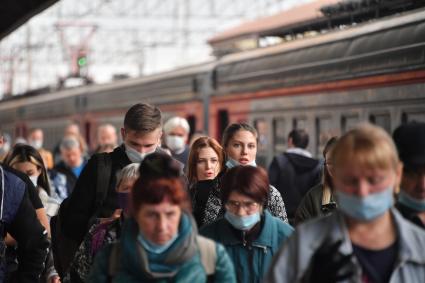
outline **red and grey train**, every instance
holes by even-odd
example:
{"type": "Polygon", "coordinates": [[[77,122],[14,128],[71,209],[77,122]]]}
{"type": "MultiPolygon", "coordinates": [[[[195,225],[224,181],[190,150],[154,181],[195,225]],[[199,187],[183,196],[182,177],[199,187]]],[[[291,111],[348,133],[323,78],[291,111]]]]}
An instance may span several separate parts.
{"type": "Polygon", "coordinates": [[[284,150],[288,132],[294,128],[306,128],[310,134],[310,150],[318,156],[328,137],[341,134],[357,123],[367,121],[380,125],[390,132],[401,123],[413,120],[425,121],[425,8],[412,11],[403,13],[309,37],[251,51],[223,56],[215,61],[146,77],[124,80],[102,85],[92,85],[34,95],[22,95],[0,101],[0,119],[2,129],[16,136],[24,136],[31,127],[42,127],[45,131],[47,147],[52,147],[62,135],[64,126],[71,121],[77,121],[82,127],[88,141],[93,143],[97,124],[109,122],[121,128],[124,112],[134,103],[147,102],[159,106],[166,116],[177,115],[185,117],[189,120],[193,130],[201,130],[218,139],[228,123],[246,121],[256,126],[260,134],[258,156],[260,163],[266,164],[274,154],[284,150]]]}

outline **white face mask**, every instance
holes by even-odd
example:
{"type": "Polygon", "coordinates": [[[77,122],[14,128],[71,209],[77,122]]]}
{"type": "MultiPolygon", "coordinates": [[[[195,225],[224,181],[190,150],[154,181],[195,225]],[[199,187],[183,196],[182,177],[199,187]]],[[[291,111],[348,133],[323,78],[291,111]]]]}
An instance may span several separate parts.
{"type": "Polygon", "coordinates": [[[38,150],[41,148],[42,148],[43,142],[42,140],[30,140],[29,143],[29,145],[33,147],[38,150]]]}
{"type": "Polygon", "coordinates": [[[38,176],[28,176],[31,181],[36,188],[38,185],[37,186],[38,176]]]}
{"type": "Polygon", "coordinates": [[[180,136],[167,135],[165,140],[167,147],[173,152],[177,152],[177,153],[184,150],[185,146],[184,138],[180,136]]]}
{"type": "Polygon", "coordinates": [[[151,151],[149,152],[141,153],[131,147],[126,144],[125,145],[126,153],[131,162],[136,163],[141,163],[147,155],[154,153],[156,151],[156,147],[151,151]]]}

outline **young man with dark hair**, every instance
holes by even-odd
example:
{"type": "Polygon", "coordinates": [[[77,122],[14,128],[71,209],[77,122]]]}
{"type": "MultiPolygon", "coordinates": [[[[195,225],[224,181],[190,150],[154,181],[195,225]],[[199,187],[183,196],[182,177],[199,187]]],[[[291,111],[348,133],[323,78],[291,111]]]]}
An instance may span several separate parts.
{"type": "Polygon", "coordinates": [[[320,182],[321,172],[320,161],[312,157],[311,153],[306,150],[309,140],[308,133],[302,129],[293,129],[288,136],[288,147],[285,153],[280,154],[273,159],[268,171],[271,185],[275,186],[280,192],[284,201],[289,221],[293,226],[294,222],[294,218],[296,210],[303,197],[308,191],[312,187],[320,182]]]}
{"type": "Polygon", "coordinates": [[[56,254],[61,258],[55,261],[58,271],[63,273],[66,269],[76,250],[81,241],[96,218],[105,218],[110,217],[118,207],[117,194],[115,190],[116,182],[116,173],[130,163],[140,163],[147,155],[159,150],[162,131],[162,123],[161,112],[157,107],[147,104],[140,104],[133,105],[127,112],[124,119],[124,126],[121,130],[123,144],[110,153],[94,154],[82,171],[78,179],[71,195],[62,204],[59,213],[60,225],[61,231],[66,239],[66,244],[57,242],[54,246],[60,249],[59,245],[66,246],[67,250],[63,251],[57,250],[56,254]],[[99,188],[98,182],[105,182],[105,188],[99,188]]]}

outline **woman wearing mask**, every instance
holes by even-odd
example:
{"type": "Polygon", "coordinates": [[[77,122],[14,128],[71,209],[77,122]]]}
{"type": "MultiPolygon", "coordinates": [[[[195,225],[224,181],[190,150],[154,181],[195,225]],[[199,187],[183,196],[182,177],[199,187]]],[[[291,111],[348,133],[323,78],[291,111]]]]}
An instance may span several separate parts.
{"type": "Polygon", "coordinates": [[[309,190],[300,203],[295,215],[295,223],[298,224],[312,218],[329,214],[336,209],[337,204],[335,198],[331,173],[332,165],[331,157],[332,151],[337,141],[337,137],[331,137],[326,144],[323,151],[323,156],[325,160],[323,171],[323,181],[309,190]]]}
{"type": "MultiPolygon", "coordinates": [[[[58,202],[51,198],[50,195],[51,191],[47,172],[42,158],[38,151],[29,145],[21,144],[16,144],[11,150],[4,160],[4,164],[7,165],[20,172],[27,175],[37,190],[38,195],[32,195],[32,189],[28,190],[30,198],[36,212],[37,217],[50,236],[50,227],[48,217],[55,215],[59,207],[58,202]],[[43,204],[41,207],[38,203],[41,200],[43,204]]],[[[59,282],[59,277],[53,265],[53,258],[50,252],[49,257],[46,264],[46,268],[42,276],[41,282],[59,282]]],[[[13,259],[13,246],[15,241],[8,236],[6,241],[10,247],[8,249],[8,257],[13,259]]]]}
{"type": "Polygon", "coordinates": [[[348,132],[337,143],[332,153],[333,175],[336,197],[339,205],[338,210],[328,217],[320,218],[299,226],[293,237],[284,245],[274,261],[265,282],[398,282],[425,282],[425,232],[416,227],[403,218],[393,207],[393,195],[400,182],[402,167],[392,139],[383,129],[370,125],[363,125],[348,132]]]}
{"type": "Polygon", "coordinates": [[[180,164],[167,155],[155,153],[146,157],[143,161],[140,168],[140,177],[136,182],[133,188],[131,202],[131,217],[125,224],[122,231],[120,242],[106,247],[97,256],[87,282],[151,282],[207,282],[208,278],[215,282],[235,282],[233,266],[223,247],[205,238],[198,236],[196,226],[190,213],[190,202],[185,187],[184,181],[180,175],[180,164]]]}
{"type": "Polygon", "coordinates": [[[63,281],[64,283],[69,282],[75,283],[82,282],[86,282],[86,279],[94,260],[94,257],[101,248],[108,244],[119,240],[121,234],[121,230],[124,220],[130,216],[129,205],[130,201],[131,191],[135,182],[139,176],[140,163],[131,163],[118,172],[117,177],[117,185],[116,189],[118,196],[118,201],[120,209],[116,211],[111,219],[98,219],[97,223],[92,226],[79,247],[76,253],[68,271],[64,277],[63,281]]]}
{"type": "Polygon", "coordinates": [[[201,234],[223,244],[232,260],[235,267],[238,282],[249,282],[256,283],[260,282],[271,263],[273,257],[277,252],[280,246],[289,236],[293,232],[293,228],[288,224],[273,216],[264,208],[268,198],[269,184],[267,173],[264,169],[250,166],[236,166],[228,171],[223,178],[222,187],[222,201],[225,205],[226,211],[224,217],[206,226],[201,229],[201,234]]]}
{"type": "Polygon", "coordinates": [[[189,189],[192,200],[193,213],[198,227],[202,227],[204,224],[205,210],[207,201],[210,196],[211,195],[215,196],[215,200],[220,198],[220,192],[219,187],[222,174],[219,174],[224,167],[225,158],[223,149],[215,139],[208,137],[199,137],[191,146],[187,168],[187,174],[190,184],[189,189]]]}
{"type": "MultiPolygon", "coordinates": [[[[256,129],[249,125],[244,123],[236,123],[228,126],[223,133],[222,145],[226,154],[227,160],[225,170],[240,165],[244,166],[248,165],[256,167],[257,139],[258,135],[256,129]]],[[[270,185],[268,196],[268,200],[265,206],[270,212],[274,216],[278,217],[285,222],[288,222],[285,206],[281,195],[277,189],[270,185]]],[[[205,214],[205,224],[210,223],[216,220],[218,216],[223,213],[223,209],[220,198],[215,195],[211,195],[208,199],[205,214]]]]}

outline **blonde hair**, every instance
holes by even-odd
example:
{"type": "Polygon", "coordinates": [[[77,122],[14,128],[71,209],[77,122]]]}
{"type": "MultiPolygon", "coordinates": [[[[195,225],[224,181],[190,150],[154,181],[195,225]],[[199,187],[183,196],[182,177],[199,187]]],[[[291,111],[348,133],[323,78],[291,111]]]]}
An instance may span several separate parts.
{"type": "Polygon", "coordinates": [[[374,169],[392,169],[397,170],[400,162],[395,145],[392,139],[382,128],[366,123],[351,130],[341,137],[333,149],[332,154],[333,166],[337,169],[346,164],[352,164],[363,168],[374,169]]]}

